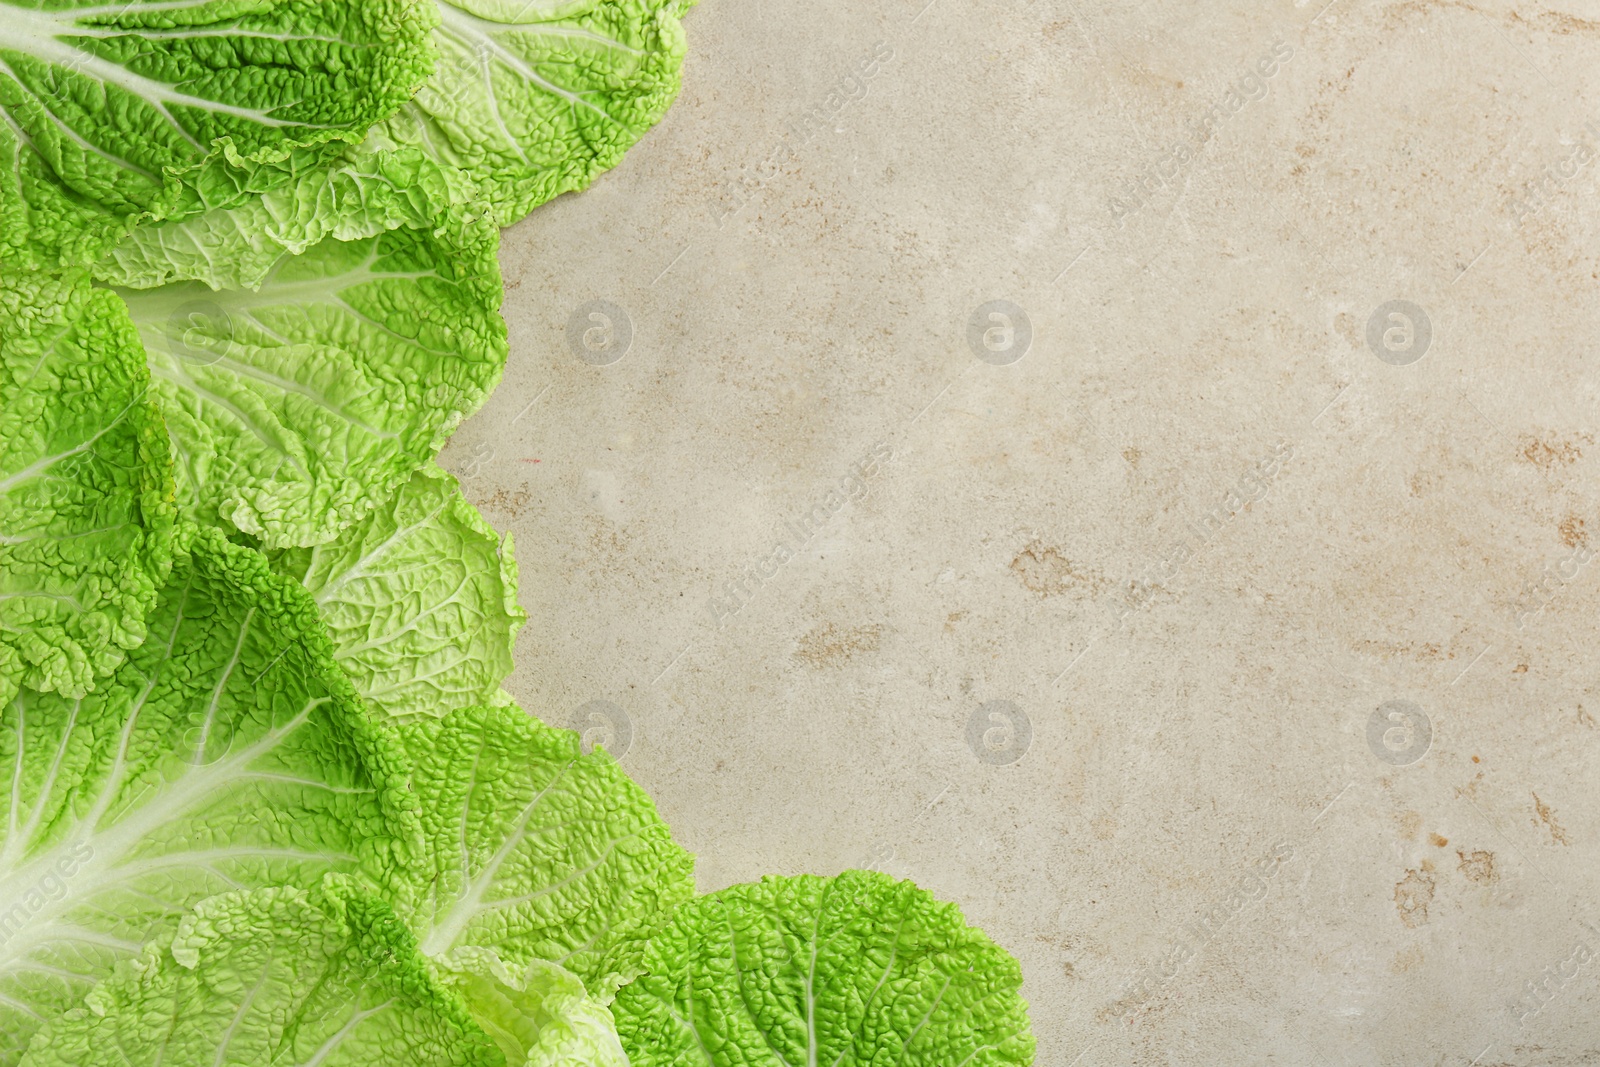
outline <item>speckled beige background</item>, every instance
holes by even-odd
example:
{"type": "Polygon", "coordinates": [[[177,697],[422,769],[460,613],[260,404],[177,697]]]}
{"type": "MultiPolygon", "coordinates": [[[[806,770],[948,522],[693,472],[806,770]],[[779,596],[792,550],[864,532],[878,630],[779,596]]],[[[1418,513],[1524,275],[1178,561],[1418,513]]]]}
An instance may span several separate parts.
{"type": "Polygon", "coordinates": [[[529,618],[510,689],[530,710],[611,741],[699,861],[702,890],[776,873],[878,866],[950,898],[1022,960],[1043,1064],[1600,1064],[1600,732],[1597,358],[1600,270],[1600,7],[1561,2],[910,0],[784,4],[707,0],[687,18],[691,49],[681,101],[615,172],[510,230],[502,253],[513,354],[504,385],[443,456],[493,524],[514,531],[529,618]],[[968,343],[973,311],[992,299],[1020,308],[1032,336],[991,334],[996,351],[968,343]]]}

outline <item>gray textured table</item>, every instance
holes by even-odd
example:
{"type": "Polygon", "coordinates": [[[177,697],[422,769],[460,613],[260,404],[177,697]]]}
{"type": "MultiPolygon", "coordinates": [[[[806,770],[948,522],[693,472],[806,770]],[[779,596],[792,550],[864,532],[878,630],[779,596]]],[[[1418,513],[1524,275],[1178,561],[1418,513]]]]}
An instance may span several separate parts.
{"type": "Polygon", "coordinates": [[[878,866],[947,896],[1022,960],[1045,1067],[1130,1063],[1571,1064],[1599,1059],[1600,693],[1596,689],[1596,330],[1600,29],[1577,4],[1029,2],[763,5],[712,0],[690,14],[686,90],[663,124],[587,193],[554,201],[507,234],[503,252],[513,356],[503,386],[442,457],[492,523],[514,531],[529,614],[510,691],[531,710],[608,738],[699,861],[702,890],[774,873],[878,866]]]}

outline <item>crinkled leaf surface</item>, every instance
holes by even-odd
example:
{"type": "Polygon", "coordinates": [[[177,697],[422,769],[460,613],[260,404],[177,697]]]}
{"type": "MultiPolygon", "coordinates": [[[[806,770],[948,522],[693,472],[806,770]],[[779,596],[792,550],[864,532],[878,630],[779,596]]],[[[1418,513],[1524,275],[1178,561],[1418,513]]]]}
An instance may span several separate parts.
{"type": "Polygon", "coordinates": [[[279,168],[290,175],[274,184],[260,177],[263,166],[246,173],[219,160],[211,184],[225,191],[199,210],[182,210],[171,220],[140,226],[122,240],[97,269],[104,281],[143,288],[183,279],[204,281],[216,288],[255,288],[282,253],[298,254],[326,236],[355,241],[401,225],[432,226],[442,217],[488,211],[499,225],[509,225],[557,194],[584,186],[618,159],[663,114],[678,91],[684,44],[680,19],[687,4],[680,0],[477,0],[455,4],[421,1],[440,24],[434,38],[446,57],[419,95],[363,141],[321,166],[304,151],[279,168]],[[261,194],[243,199],[227,194],[236,186],[259,187],[261,194]]]}
{"type": "Polygon", "coordinates": [[[617,986],[637,975],[645,942],[671,907],[693,895],[692,857],[674,842],[648,796],[601,750],[582,755],[577,734],[544,726],[513,706],[463,708],[440,719],[416,719],[402,725],[405,746],[415,760],[413,783],[422,813],[430,862],[414,874],[409,917],[428,956],[443,957],[463,947],[490,947],[513,969],[538,958],[557,962],[580,977],[593,996],[608,1002],[617,986]]]}
{"type": "Polygon", "coordinates": [[[1031,1064],[1034,1049],[1017,961],[965,922],[959,910],[912,885],[875,872],[849,871],[834,878],[770,877],[699,898],[682,906],[649,947],[645,975],[620,991],[612,1009],[633,1067],[742,1067],[902,1065],[909,1067],[984,1067],[1031,1064]]]}
{"type": "Polygon", "coordinates": [[[434,75],[412,100],[371,132],[375,144],[387,147],[417,146],[448,167],[457,201],[486,200],[500,225],[511,225],[542,203],[566,191],[582,188],[611,166],[664,114],[678,92],[685,47],[681,18],[689,3],[677,0],[438,0],[440,23],[435,35],[439,58],[434,75]]]}
{"type": "Polygon", "coordinates": [[[88,262],[141,217],[162,218],[207,206],[228,206],[292,175],[295,166],[321,164],[407,100],[432,71],[434,11],[406,0],[35,0],[2,0],[0,18],[0,157],[12,178],[0,184],[0,259],[30,265],[88,262]],[[252,176],[244,182],[223,166],[229,159],[252,176]],[[296,148],[321,145],[327,151],[295,154],[296,148]]]}
{"type": "Polygon", "coordinates": [[[487,220],[477,220],[450,239],[406,226],[360,241],[324,240],[300,256],[282,256],[259,289],[216,291],[192,281],[143,290],[120,288],[146,347],[156,394],[173,440],[179,505],[187,515],[204,524],[228,524],[273,548],[323,544],[389,496],[436,453],[463,416],[476,409],[501,376],[507,352],[505,325],[498,311],[503,292],[495,253],[499,234],[487,220]]]}
{"type": "Polygon", "coordinates": [[[286,254],[298,255],[329,236],[344,241],[364,239],[402,225],[431,228],[450,212],[450,187],[442,167],[415,148],[383,152],[366,143],[348,148],[332,165],[300,169],[293,179],[233,207],[219,207],[181,219],[140,226],[122,240],[95,269],[97,278],[114,285],[147,288],[183,280],[201,281],[216,289],[256,289],[286,254]]]}
{"type": "Polygon", "coordinates": [[[630,1067],[608,1009],[588,994],[581,980],[557,964],[537,959],[517,968],[508,968],[491,949],[464,948],[437,962],[443,983],[460,994],[474,1019],[503,1052],[508,1067],[630,1067]]]}
{"type": "Polygon", "coordinates": [[[0,712],[0,1025],[0,1065],[15,1064],[36,1025],[76,1002],[99,978],[200,899],[232,889],[282,884],[315,885],[327,871],[346,871],[386,885],[391,870],[420,850],[414,801],[404,785],[405,764],[391,736],[374,724],[335,664],[312,599],[294,583],[272,574],[259,553],[226,542],[217,530],[196,530],[188,555],[180,557],[149,620],[150,636],[95,692],[79,700],[22,692],[0,712]]]}
{"type": "Polygon", "coordinates": [[[338,659],[368,703],[392,717],[441,716],[462,706],[498,702],[499,687],[513,669],[514,638],[526,615],[517,604],[517,577],[509,532],[503,542],[464,498],[454,477],[431,463],[411,476],[397,493],[329,544],[274,554],[274,568],[302,582],[315,599],[329,627],[338,659]]]}
{"type": "Polygon", "coordinates": [[[35,1039],[23,1067],[70,1067],[113,1062],[124,1067],[392,1067],[502,1067],[499,1053],[453,997],[434,982],[411,937],[385,903],[332,887],[322,893],[282,887],[224,894],[203,901],[182,920],[172,938],[152,945],[89,995],[87,1004],[51,1022],[35,1039]]]}
{"type": "Polygon", "coordinates": [[[143,350],[120,302],[112,294],[91,289],[80,272],[63,276],[31,272],[0,273],[0,702],[8,699],[18,685],[82,696],[145,638],[145,618],[170,567],[173,520],[171,469],[164,424],[150,399],[143,350]]]}

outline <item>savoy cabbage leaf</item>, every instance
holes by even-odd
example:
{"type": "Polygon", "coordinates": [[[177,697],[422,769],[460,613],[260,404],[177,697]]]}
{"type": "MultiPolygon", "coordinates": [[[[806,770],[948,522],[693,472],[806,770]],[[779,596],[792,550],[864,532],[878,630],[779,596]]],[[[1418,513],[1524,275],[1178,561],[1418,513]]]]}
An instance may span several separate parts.
{"type": "Polygon", "coordinates": [[[503,1067],[503,1058],[455,997],[438,985],[408,932],[385,903],[335,884],[309,891],[289,886],[223,894],[203,901],[169,934],[117,968],[115,975],[87,995],[87,1003],[50,1022],[34,1039],[21,1067],[74,1067],[108,1060],[112,1048],[121,1067],[160,1067],[164,1064],[227,1067],[503,1067]]]}
{"type": "Polygon", "coordinates": [[[579,977],[593,996],[607,1003],[618,986],[638,975],[645,943],[673,907],[693,895],[692,857],[674,842],[650,799],[602,749],[583,755],[576,733],[544,726],[514,706],[462,708],[441,719],[420,718],[402,724],[403,743],[414,759],[412,782],[422,814],[428,862],[406,869],[412,881],[404,909],[426,954],[442,959],[464,948],[490,948],[512,969],[540,959],[556,962],[579,977]]]}
{"type": "Polygon", "coordinates": [[[769,877],[698,898],[682,906],[649,946],[645,975],[621,990],[611,1008],[633,1067],[782,1067],[787,1064],[853,1067],[891,1063],[915,1067],[994,1067],[1031,1064],[1034,1050],[1016,960],[965,921],[959,910],[916,887],[876,872],[848,871],[836,877],[769,877]]]}
{"type": "Polygon", "coordinates": [[[150,399],[143,350],[120,302],[112,294],[91,289],[80,271],[66,276],[21,271],[0,273],[0,703],[19,685],[81,697],[145,638],[145,618],[170,567],[174,512],[166,429],[150,399]]]}
{"type": "Polygon", "coordinates": [[[508,354],[495,230],[607,169],[661,117],[679,89],[685,0],[0,0],[0,267],[70,268],[0,282],[0,1067],[212,1065],[216,1067],[694,1067],[1011,1067],[1033,1057],[1017,962],[921,889],[874,874],[769,879],[694,899],[693,860],[612,757],[521,713],[501,690],[522,616],[511,552],[431,461],[450,432],[497,384],[508,354]]]}
{"type": "Polygon", "coordinates": [[[244,201],[306,166],[325,162],[408,99],[432,71],[435,11],[407,0],[59,0],[0,0],[0,158],[14,178],[0,185],[0,260],[37,267],[88,262],[141,218],[161,219],[244,201]]]}
{"type": "Polygon", "coordinates": [[[526,616],[517,602],[517,575],[510,532],[502,541],[462,494],[454,477],[431,463],[417,472],[390,498],[329,544],[273,553],[274,568],[301,582],[317,602],[333,639],[336,656],[368,703],[391,717],[438,716],[467,705],[500,702],[500,685],[512,671],[515,637],[526,616]]]}
{"type": "MultiPolygon", "coordinates": [[[[299,254],[326,236],[350,241],[400,226],[460,225],[457,216],[488,212],[498,225],[510,225],[555,195],[584,187],[618,160],[663,114],[678,92],[685,46],[681,22],[684,0],[476,0],[454,4],[437,0],[435,41],[443,57],[423,90],[361,142],[320,166],[304,151],[305,164],[284,164],[293,176],[248,199],[218,195],[201,210],[137,228],[112,248],[96,270],[112,284],[146,288],[175,280],[200,280],[216,288],[255,288],[282,253],[299,254]]],[[[214,168],[224,189],[249,179],[243,173],[221,182],[231,171],[224,159],[214,168]]]]}
{"type": "Polygon", "coordinates": [[[200,281],[215,289],[256,289],[285,255],[298,255],[328,237],[347,242],[372,237],[399,226],[460,228],[461,222],[450,201],[450,184],[441,166],[417,149],[379,150],[369,142],[350,148],[328,166],[300,168],[292,179],[234,206],[218,207],[185,218],[140,226],[121,240],[94,268],[98,278],[110,284],[145,289],[175,281],[200,281]]]}
{"type": "Polygon", "coordinates": [[[480,218],[450,236],[403,226],[360,241],[324,240],[300,255],[282,255],[258,290],[214,290],[199,281],[176,282],[150,289],[119,288],[147,350],[154,387],[174,445],[177,498],[183,514],[203,524],[226,525],[257,538],[267,549],[323,544],[376,507],[435,455],[463,416],[475,410],[501,377],[507,353],[495,227],[480,218]]]}
{"type": "Polygon", "coordinates": [[[679,92],[685,43],[681,20],[689,2],[674,0],[437,0],[440,21],[434,39],[440,56],[434,74],[412,99],[371,131],[372,143],[389,148],[418,147],[444,166],[457,202],[485,201],[499,224],[507,227],[560,193],[582,188],[611,166],[662,117],[679,92]]]}
{"type": "Polygon", "coordinates": [[[507,1067],[630,1067],[609,1010],[588,993],[581,980],[557,964],[537,959],[517,968],[508,968],[492,949],[464,948],[437,962],[443,984],[460,994],[474,1019],[504,1055],[507,1067]]]}
{"type": "Polygon", "coordinates": [[[119,961],[133,955],[198,901],[225,891],[284,884],[313,886],[329,871],[359,875],[376,887],[394,884],[393,870],[417,860],[421,846],[414,800],[406,786],[404,757],[391,735],[373,723],[338,668],[310,597],[294,583],[273,574],[258,552],[227,542],[217,530],[194,530],[149,619],[150,636],[96,691],[80,699],[23,691],[0,711],[0,1065],[14,1065],[38,1024],[73,1005],[119,961]]]}

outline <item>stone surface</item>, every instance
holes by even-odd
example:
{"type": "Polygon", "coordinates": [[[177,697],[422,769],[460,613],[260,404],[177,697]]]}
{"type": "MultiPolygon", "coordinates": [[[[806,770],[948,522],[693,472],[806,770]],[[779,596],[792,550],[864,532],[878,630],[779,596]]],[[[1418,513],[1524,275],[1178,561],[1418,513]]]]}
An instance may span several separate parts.
{"type": "Polygon", "coordinates": [[[1600,273],[1600,25],[1582,3],[965,0],[772,5],[710,0],[690,14],[686,89],[666,121],[593,189],[551,203],[508,233],[503,252],[513,352],[505,383],[442,457],[494,525],[514,530],[529,613],[510,690],[531,710],[610,739],[698,860],[702,890],[774,873],[879,866],[952,899],[1023,962],[1042,1064],[1571,1064],[1600,1062],[1600,740],[1597,361],[1600,273]]]}

